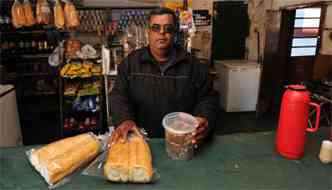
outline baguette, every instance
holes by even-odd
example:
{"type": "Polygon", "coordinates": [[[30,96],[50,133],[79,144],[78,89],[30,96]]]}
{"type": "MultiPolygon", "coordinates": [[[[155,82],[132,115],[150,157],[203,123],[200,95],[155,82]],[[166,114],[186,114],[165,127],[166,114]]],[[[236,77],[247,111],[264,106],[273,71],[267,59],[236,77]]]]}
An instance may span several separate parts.
{"type": "Polygon", "coordinates": [[[106,162],[104,166],[104,173],[108,180],[116,182],[125,182],[146,183],[151,182],[153,174],[152,159],[150,150],[148,145],[142,137],[138,136],[132,136],[129,140],[124,143],[119,142],[113,145],[109,151],[108,156],[106,162]]]}
{"type": "Polygon", "coordinates": [[[104,166],[104,171],[105,175],[110,181],[123,182],[127,182],[129,178],[128,176],[129,174],[129,167],[128,169],[129,163],[129,145],[128,141],[124,143],[118,143],[114,144],[110,150],[109,149],[107,160],[104,166]]]}
{"type": "Polygon", "coordinates": [[[101,142],[92,135],[87,133],[67,138],[55,142],[36,150],[32,150],[29,159],[31,163],[35,168],[42,176],[48,184],[54,184],[56,183],[66,176],[71,173],[85,163],[93,159],[99,152],[101,148],[101,142]]]}
{"type": "Polygon", "coordinates": [[[129,181],[139,183],[147,183],[151,181],[152,179],[153,174],[152,161],[151,153],[148,145],[144,139],[141,137],[135,136],[131,139],[130,143],[129,156],[130,156],[129,163],[129,181]]]}

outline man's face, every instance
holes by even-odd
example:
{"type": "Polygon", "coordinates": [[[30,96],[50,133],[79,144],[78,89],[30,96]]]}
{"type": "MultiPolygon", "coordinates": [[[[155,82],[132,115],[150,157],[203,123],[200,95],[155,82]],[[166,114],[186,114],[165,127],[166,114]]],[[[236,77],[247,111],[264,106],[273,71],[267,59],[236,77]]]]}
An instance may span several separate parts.
{"type": "Polygon", "coordinates": [[[174,24],[172,15],[168,14],[165,14],[161,15],[155,15],[150,18],[150,20],[148,32],[148,36],[150,48],[151,48],[158,51],[162,50],[166,50],[170,48],[172,45],[174,39],[175,27],[175,22],[174,24]]]}

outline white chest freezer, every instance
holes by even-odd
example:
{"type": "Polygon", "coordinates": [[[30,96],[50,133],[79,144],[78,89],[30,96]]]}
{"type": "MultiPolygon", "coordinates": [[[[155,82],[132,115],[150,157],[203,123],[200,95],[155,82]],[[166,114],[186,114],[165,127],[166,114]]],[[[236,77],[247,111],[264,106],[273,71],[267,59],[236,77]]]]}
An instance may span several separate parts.
{"type": "Polygon", "coordinates": [[[258,93],[260,81],[261,68],[260,65],[255,62],[251,62],[247,60],[216,60],[215,63],[217,70],[219,74],[218,81],[218,87],[220,94],[220,103],[223,109],[227,112],[234,112],[255,111],[258,97],[258,93]]]}
{"type": "Polygon", "coordinates": [[[10,85],[1,85],[0,83],[0,147],[10,147],[20,145],[22,144],[22,138],[20,125],[19,120],[17,107],[16,100],[16,95],[14,86],[10,85]]]}

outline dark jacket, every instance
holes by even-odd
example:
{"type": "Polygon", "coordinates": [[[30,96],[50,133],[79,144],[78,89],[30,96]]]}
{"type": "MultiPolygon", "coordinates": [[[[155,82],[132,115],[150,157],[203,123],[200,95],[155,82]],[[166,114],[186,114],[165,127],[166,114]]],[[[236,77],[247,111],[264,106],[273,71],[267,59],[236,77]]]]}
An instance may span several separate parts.
{"type": "Polygon", "coordinates": [[[112,91],[110,97],[111,114],[114,126],[118,126],[123,120],[134,120],[138,127],[144,128],[147,132],[149,137],[164,137],[164,129],[161,124],[163,116],[171,112],[186,112],[196,116],[202,116],[208,118],[210,128],[215,125],[216,115],[218,108],[218,95],[213,89],[211,80],[208,71],[208,65],[202,63],[179,47],[175,47],[176,51],[176,58],[174,63],[162,73],[158,64],[151,55],[148,46],[130,54],[119,67],[117,77],[112,91]]]}

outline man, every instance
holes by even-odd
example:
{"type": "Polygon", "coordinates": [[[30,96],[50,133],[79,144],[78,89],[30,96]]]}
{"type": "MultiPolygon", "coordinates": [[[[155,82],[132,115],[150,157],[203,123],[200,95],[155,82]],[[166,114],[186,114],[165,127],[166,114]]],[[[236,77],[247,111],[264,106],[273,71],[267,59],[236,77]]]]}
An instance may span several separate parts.
{"type": "Polygon", "coordinates": [[[202,64],[195,58],[190,55],[181,48],[174,44],[174,40],[176,29],[177,18],[172,10],[165,8],[158,8],[150,12],[148,34],[149,46],[138,50],[130,54],[119,67],[118,74],[115,84],[110,96],[111,112],[114,125],[117,127],[111,141],[114,142],[120,139],[125,140],[127,136],[128,132],[137,132],[139,127],[144,128],[149,137],[164,137],[164,130],[161,123],[164,116],[169,113],[174,112],[186,112],[195,116],[199,124],[199,126],[195,132],[193,142],[196,146],[206,136],[215,123],[218,101],[217,95],[212,86],[212,82],[209,77],[208,70],[208,65],[202,64]]]}

